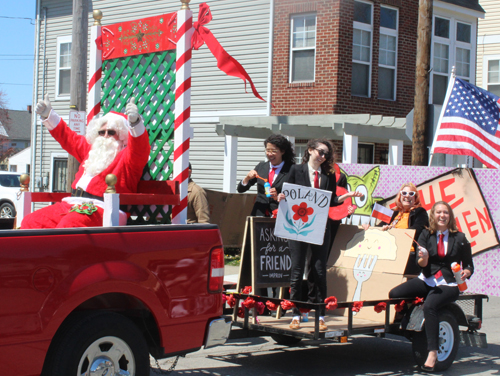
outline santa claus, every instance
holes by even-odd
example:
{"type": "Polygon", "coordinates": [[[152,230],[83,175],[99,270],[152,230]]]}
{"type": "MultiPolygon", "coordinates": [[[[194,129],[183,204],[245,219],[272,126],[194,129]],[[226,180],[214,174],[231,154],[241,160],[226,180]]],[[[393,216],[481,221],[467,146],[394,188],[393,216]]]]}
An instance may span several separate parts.
{"type": "MultiPolygon", "coordinates": [[[[111,112],[90,122],[87,128],[86,135],[82,136],[72,131],[56,112],[52,108],[47,94],[44,100],[39,101],[36,106],[36,113],[40,115],[43,123],[50,133],[61,146],[81,164],[72,185],[72,194],[61,202],[35,211],[24,218],[21,225],[21,229],[102,226],[103,214],[103,195],[107,187],[105,180],[106,175],[113,174],[118,178],[115,186],[117,193],[132,193],[137,192],[137,187],[150,153],[149,137],[133,99],[127,104],[125,114],[111,112]]],[[[120,225],[126,224],[126,214],[120,211],[120,225]]]]}

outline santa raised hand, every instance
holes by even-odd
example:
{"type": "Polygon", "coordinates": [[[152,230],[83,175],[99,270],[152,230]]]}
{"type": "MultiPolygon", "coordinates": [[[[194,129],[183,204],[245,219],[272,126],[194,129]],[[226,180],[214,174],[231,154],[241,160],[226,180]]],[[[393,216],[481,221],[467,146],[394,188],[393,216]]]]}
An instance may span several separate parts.
{"type": "MultiPolygon", "coordinates": [[[[110,112],[99,118],[92,120],[87,127],[85,137],[72,131],[56,112],[52,109],[48,94],[44,100],[38,101],[35,110],[40,116],[44,125],[63,148],[79,162],[80,166],[72,185],[72,196],[64,199],[59,203],[40,209],[25,217],[21,225],[22,229],[34,228],[75,227],[102,226],[103,202],[103,195],[107,187],[105,180],[106,174],[115,174],[117,178],[116,193],[137,193],[137,186],[150,153],[149,138],[133,97],[126,106],[125,114],[110,112]]],[[[120,213],[120,224],[126,224],[126,213],[120,213]]]]}

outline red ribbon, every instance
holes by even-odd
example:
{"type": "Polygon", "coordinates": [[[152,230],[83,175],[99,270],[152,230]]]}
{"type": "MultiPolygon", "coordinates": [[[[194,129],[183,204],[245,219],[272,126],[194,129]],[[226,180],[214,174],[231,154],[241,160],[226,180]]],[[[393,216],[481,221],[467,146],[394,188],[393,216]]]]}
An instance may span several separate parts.
{"type": "Polygon", "coordinates": [[[193,49],[198,50],[205,43],[209,49],[217,60],[217,67],[228,75],[240,78],[245,81],[245,92],[247,80],[251,86],[254,96],[263,101],[266,102],[258,93],[250,77],[241,64],[226,52],[218,41],[213,35],[211,31],[204,26],[212,20],[212,15],[209,6],[205,3],[201,3],[199,7],[198,21],[193,24],[195,30],[193,34],[191,44],[193,49]]]}

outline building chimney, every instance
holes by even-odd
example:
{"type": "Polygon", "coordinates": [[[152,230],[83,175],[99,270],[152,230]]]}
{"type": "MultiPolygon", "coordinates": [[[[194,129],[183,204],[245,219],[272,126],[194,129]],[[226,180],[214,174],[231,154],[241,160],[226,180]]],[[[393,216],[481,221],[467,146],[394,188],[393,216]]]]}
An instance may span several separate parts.
{"type": "Polygon", "coordinates": [[[27,105],[27,109],[28,113],[30,113],[31,115],[32,111],[32,105],[27,105]]]}

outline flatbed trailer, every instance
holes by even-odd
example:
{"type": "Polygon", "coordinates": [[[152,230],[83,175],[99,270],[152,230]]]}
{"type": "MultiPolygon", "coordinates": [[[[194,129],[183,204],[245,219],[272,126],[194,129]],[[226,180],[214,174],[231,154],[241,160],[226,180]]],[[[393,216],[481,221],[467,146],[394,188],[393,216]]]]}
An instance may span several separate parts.
{"type": "MultiPolygon", "coordinates": [[[[363,301],[363,309],[371,309],[380,303],[386,303],[385,311],[380,313],[381,321],[374,321],[355,317],[355,302],[337,302],[337,309],[347,309],[347,316],[341,316],[327,314],[324,319],[328,327],[327,331],[319,331],[319,308],[325,304],[308,303],[292,301],[297,307],[311,310],[309,322],[301,322],[301,327],[297,330],[289,329],[290,316],[278,318],[271,316],[255,316],[255,309],[248,309],[244,306],[244,319],[237,318],[238,304],[234,307],[232,328],[229,339],[265,336],[271,336],[278,344],[290,346],[298,343],[303,339],[331,341],[343,343],[347,342],[349,337],[360,335],[370,335],[383,338],[387,334],[391,334],[404,336],[412,342],[412,349],[417,365],[422,367],[427,357],[427,342],[424,328],[423,305],[410,305],[406,314],[398,314],[394,320],[395,305],[403,301],[412,303],[414,299],[386,299],[388,300],[363,301]]],[[[481,294],[465,294],[460,296],[455,303],[448,304],[439,311],[440,331],[440,341],[438,353],[438,362],[435,367],[435,371],[442,371],[450,367],[455,359],[459,346],[487,347],[486,334],[477,331],[481,328],[483,309],[483,299],[488,300],[488,296],[481,294]]],[[[250,298],[263,303],[270,301],[279,305],[283,300],[253,295],[235,293],[234,298],[241,301],[250,298]]]]}

